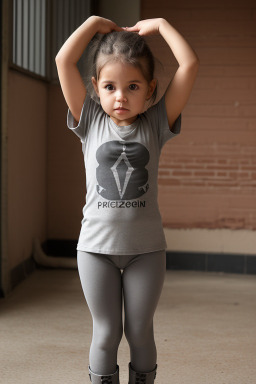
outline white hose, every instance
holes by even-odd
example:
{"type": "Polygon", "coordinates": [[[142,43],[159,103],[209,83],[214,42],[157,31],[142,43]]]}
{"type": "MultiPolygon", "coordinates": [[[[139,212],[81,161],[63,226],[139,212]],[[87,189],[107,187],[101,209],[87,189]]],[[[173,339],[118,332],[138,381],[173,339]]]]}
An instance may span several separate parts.
{"type": "Polygon", "coordinates": [[[40,242],[38,238],[34,238],[33,241],[33,257],[37,264],[38,264],[42,266],[56,268],[66,268],[77,269],[77,259],[75,258],[63,257],[59,257],[49,256],[45,254],[41,246],[40,242]]]}

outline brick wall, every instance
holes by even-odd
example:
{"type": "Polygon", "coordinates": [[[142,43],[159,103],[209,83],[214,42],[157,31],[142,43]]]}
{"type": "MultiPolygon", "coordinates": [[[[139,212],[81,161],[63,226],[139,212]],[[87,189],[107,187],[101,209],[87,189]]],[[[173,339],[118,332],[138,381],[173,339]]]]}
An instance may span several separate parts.
{"type": "MultiPolygon", "coordinates": [[[[256,229],[256,20],[256,2],[247,0],[218,0],[206,2],[202,0],[189,1],[183,0],[166,1],[162,0],[142,0],[142,19],[157,17],[164,17],[188,40],[199,56],[201,64],[197,80],[189,101],[183,112],[181,135],[168,142],[162,152],[159,170],[159,203],[164,226],[170,228],[211,228],[256,229]]],[[[160,84],[160,92],[164,91],[166,82],[175,72],[177,64],[166,43],[159,36],[148,39],[153,51],[163,65],[164,69],[159,64],[160,84]]]]}

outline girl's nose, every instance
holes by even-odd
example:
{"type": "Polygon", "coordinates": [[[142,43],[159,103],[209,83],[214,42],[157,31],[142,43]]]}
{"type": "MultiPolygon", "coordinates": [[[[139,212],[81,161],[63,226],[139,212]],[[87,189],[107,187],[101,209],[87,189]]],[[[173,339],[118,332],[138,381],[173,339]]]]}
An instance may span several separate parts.
{"type": "Polygon", "coordinates": [[[126,102],[127,100],[127,99],[123,92],[117,92],[116,96],[116,100],[119,102],[126,102]]]}

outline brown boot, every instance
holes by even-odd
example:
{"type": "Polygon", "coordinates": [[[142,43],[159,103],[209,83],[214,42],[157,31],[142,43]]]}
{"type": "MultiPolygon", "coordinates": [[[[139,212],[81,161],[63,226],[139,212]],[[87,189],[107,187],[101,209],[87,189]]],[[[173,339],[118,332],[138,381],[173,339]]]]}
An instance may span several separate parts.
{"type": "Polygon", "coordinates": [[[139,372],[137,372],[132,369],[131,363],[130,362],[128,366],[129,368],[129,383],[127,384],[153,384],[156,377],[157,369],[157,363],[154,370],[149,372],[143,372],[145,373],[139,372]]]}

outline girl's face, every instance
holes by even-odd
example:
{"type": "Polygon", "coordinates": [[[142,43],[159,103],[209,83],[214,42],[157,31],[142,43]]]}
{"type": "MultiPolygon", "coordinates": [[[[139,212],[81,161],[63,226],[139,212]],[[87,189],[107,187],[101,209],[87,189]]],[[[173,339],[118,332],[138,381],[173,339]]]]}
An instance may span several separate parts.
{"type": "Polygon", "coordinates": [[[156,85],[156,81],[152,80],[149,84],[138,67],[118,62],[110,62],[101,69],[98,81],[93,77],[92,82],[95,90],[99,98],[103,109],[118,126],[127,126],[134,122],[139,114],[143,112],[145,107],[145,103],[152,95],[156,85]]]}

